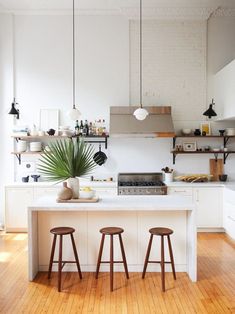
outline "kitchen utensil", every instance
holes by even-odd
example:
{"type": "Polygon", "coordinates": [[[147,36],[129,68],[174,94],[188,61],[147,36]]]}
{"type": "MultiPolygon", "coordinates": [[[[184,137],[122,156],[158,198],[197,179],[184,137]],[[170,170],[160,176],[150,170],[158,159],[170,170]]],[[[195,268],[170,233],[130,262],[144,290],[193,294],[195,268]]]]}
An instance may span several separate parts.
{"type": "Polygon", "coordinates": [[[99,145],[99,151],[95,153],[94,157],[93,155],[93,159],[99,166],[103,165],[106,162],[107,158],[107,157],[105,153],[101,151],[101,145],[99,145]]]}
{"type": "Polygon", "coordinates": [[[219,177],[219,181],[224,182],[227,180],[227,175],[225,174],[220,174],[219,177]]]}
{"type": "Polygon", "coordinates": [[[47,131],[48,135],[53,136],[55,134],[55,130],[51,128],[52,129],[50,129],[47,131]]]}
{"type": "Polygon", "coordinates": [[[40,177],[40,175],[31,175],[32,179],[33,177],[34,182],[38,182],[38,180],[40,177]]]}
{"type": "Polygon", "coordinates": [[[201,133],[200,129],[195,129],[194,134],[196,136],[200,136],[201,134],[201,133]]]}
{"type": "Polygon", "coordinates": [[[29,181],[29,176],[25,176],[27,177],[22,177],[22,182],[26,183],[27,182],[29,181]]]}
{"type": "Polygon", "coordinates": [[[192,131],[192,130],[188,128],[185,128],[181,130],[182,134],[185,135],[190,135],[192,131]]]}
{"type": "Polygon", "coordinates": [[[211,159],[209,160],[210,166],[210,174],[213,175],[212,180],[213,181],[218,181],[219,179],[219,175],[223,173],[224,171],[224,166],[223,159],[211,159]]]}
{"type": "Polygon", "coordinates": [[[225,132],[225,129],[221,129],[220,131],[219,129],[220,136],[223,136],[225,132]]]}

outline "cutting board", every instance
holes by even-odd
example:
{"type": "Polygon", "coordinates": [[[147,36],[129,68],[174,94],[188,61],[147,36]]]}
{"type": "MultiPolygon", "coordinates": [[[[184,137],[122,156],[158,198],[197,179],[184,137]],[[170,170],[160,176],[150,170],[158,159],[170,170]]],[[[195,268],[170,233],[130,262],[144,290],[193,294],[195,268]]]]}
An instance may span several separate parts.
{"type": "Polygon", "coordinates": [[[89,199],[81,198],[77,199],[63,200],[57,199],[57,201],[56,199],[57,203],[95,203],[99,201],[99,200],[98,196],[97,198],[93,198],[89,199]]]}
{"type": "Polygon", "coordinates": [[[224,173],[224,166],[223,159],[211,159],[209,160],[210,164],[210,174],[214,176],[211,179],[211,181],[219,181],[219,175],[224,173]]]}

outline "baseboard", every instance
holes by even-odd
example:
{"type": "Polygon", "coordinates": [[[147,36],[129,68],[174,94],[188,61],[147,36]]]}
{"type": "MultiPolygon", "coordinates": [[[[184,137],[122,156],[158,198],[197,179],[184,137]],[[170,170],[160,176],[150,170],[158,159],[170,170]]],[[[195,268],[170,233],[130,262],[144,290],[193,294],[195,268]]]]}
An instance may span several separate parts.
{"type": "Polygon", "coordinates": [[[206,228],[198,227],[197,230],[197,232],[202,232],[213,233],[217,232],[215,233],[225,233],[225,229],[223,228],[206,228]]]}

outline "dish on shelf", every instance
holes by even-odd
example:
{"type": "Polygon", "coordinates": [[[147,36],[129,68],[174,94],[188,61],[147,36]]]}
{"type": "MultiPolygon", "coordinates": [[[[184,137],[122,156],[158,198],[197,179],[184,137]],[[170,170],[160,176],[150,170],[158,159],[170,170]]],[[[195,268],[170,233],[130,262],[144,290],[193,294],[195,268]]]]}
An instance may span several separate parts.
{"type": "Polygon", "coordinates": [[[185,135],[190,135],[192,131],[192,130],[188,128],[185,128],[181,130],[182,134],[185,135]]]}
{"type": "Polygon", "coordinates": [[[210,180],[213,176],[214,175],[204,174],[192,174],[188,175],[184,175],[176,177],[175,178],[175,179],[180,181],[192,183],[197,182],[206,182],[210,181],[210,180]]]}

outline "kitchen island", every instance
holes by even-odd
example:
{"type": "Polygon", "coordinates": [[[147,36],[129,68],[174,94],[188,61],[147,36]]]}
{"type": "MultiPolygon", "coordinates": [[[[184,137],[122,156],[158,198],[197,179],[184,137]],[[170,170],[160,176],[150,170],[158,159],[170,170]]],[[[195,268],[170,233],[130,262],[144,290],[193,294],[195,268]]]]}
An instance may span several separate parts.
{"type": "MultiPolygon", "coordinates": [[[[149,238],[149,234],[148,230],[153,227],[158,227],[162,226],[171,228],[175,231],[171,238],[175,262],[176,271],[187,272],[192,281],[197,281],[196,238],[195,204],[191,201],[183,197],[172,195],[158,196],[104,196],[96,203],[57,203],[56,195],[40,198],[28,207],[29,241],[29,280],[32,281],[35,277],[38,271],[47,271],[48,267],[52,238],[50,231],[51,227],[66,226],[74,227],[76,231],[74,235],[81,265],[82,271],[95,271],[101,234],[98,232],[102,227],[111,226],[117,226],[124,228],[123,238],[129,271],[142,272],[144,260],[149,238]]],[[[68,260],[73,260],[73,253],[69,237],[64,237],[63,255],[63,259],[68,260]]],[[[156,237],[154,238],[150,259],[159,259],[160,253],[160,239],[156,237]]],[[[120,249],[118,243],[114,240],[114,255],[115,259],[120,259],[120,249]]],[[[106,241],[103,253],[103,259],[107,261],[109,254],[109,241],[106,241]]],[[[159,265],[153,264],[148,265],[148,271],[160,271],[159,265]]],[[[67,264],[64,268],[65,271],[76,271],[75,266],[71,264],[67,264]]],[[[108,271],[108,265],[102,265],[101,271],[108,271]]],[[[167,245],[166,243],[165,255],[167,260],[169,260],[167,245]]],[[[117,265],[115,269],[123,272],[122,265],[117,265]]],[[[170,270],[170,265],[166,265],[166,271],[170,270]]],[[[54,257],[58,256],[57,250],[54,257]]],[[[57,264],[54,269],[57,270],[57,264]]]]}

